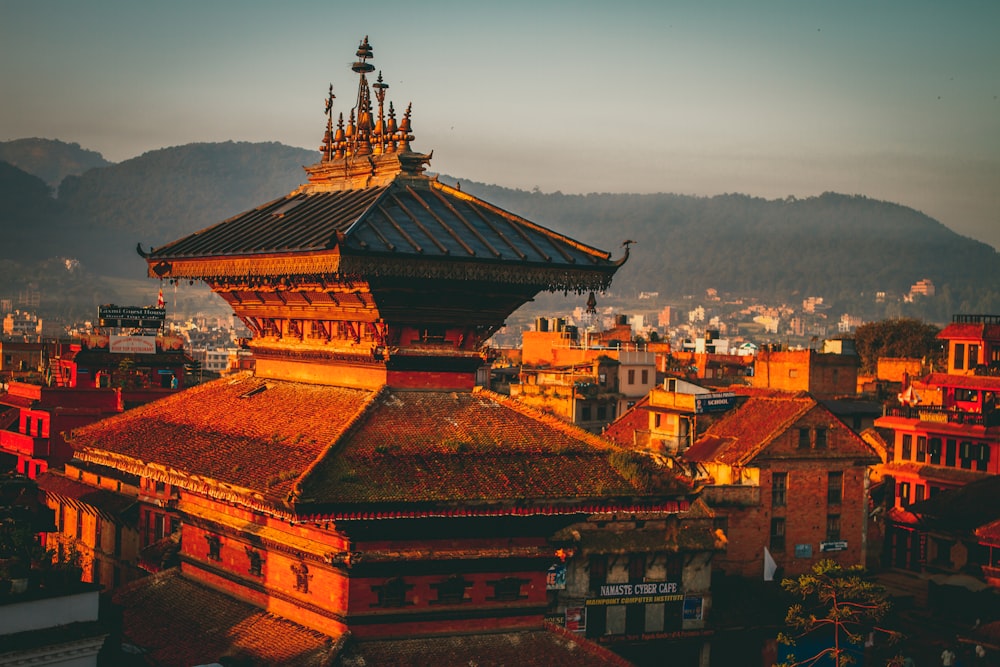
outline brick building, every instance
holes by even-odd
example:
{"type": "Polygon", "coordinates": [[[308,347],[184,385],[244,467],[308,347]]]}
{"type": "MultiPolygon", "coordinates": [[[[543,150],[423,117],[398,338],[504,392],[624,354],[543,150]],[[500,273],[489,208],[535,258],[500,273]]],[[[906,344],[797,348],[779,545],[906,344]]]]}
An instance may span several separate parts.
{"type": "Polygon", "coordinates": [[[850,396],[856,394],[859,359],[850,349],[847,353],[833,352],[820,352],[813,350],[782,350],[762,349],[756,355],[751,385],[757,388],[767,388],[788,391],[806,391],[818,398],[830,398],[838,396],[850,396]]]}
{"type": "Polygon", "coordinates": [[[621,660],[583,637],[610,644],[626,640],[672,641],[673,650],[706,665],[712,552],[717,548],[708,512],[691,497],[691,487],[659,463],[503,396],[475,387],[477,373],[486,363],[479,348],[512,312],[540,290],[600,291],[623,261],[490,205],[422,173],[430,156],[412,152],[409,109],[398,124],[382,80],[369,86],[371,49],[366,38],[358,51],[359,107],[334,124],[332,91],[320,163],[306,168],[309,182],[291,194],[145,254],[151,278],[204,281],[227,302],[252,333],[255,369],[195,387],[73,432],[76,462],[138,478],[140,518],[157,508],[178,519],[180,565],[120,589],[125,639],[161,662],[213,662],[225,655],[288,665],[321,658],[336,664],[433,663],[439,655],[507,655],[514,644],[522,644],[538,664],[620,664],[621,660]],[[239,630],[266,610],[274,622],[262,628],[263,642],[239,630]],[[277,638],[282,634],[302,639],[298,653],[277,638]],[[566,631],[547,629],[545,619],[560,620],[566,631]]]}
{"type": "Polygon", "coordinates": [[[880,462],[871,447],[809,394],[739,388],[737,406],[715,421],[679,458],[690,467],[697,481],[704,484],[700,498],[715,511],[717,527],[728,537],[727,550],[715,559],[716,567],[727,573],[759,578],[763,570],[765,547],[786,577],[807,572],[819,558],[832,558],[846,566],[865,562],[868,508],[868,468],[880,462]]]}

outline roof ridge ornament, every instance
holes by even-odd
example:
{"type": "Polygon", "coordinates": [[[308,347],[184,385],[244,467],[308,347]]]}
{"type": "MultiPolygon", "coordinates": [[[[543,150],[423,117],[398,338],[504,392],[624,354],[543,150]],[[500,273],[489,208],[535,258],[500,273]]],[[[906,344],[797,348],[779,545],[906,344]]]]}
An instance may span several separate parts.
{"type": "Polygon", "coordinates": [[[359,77],[355,105],[348,110],[346,124],[343,110],[338,112],[338,121],[334,122],[336,96],[331,83],[324,103],[325,129],[319,150],[321,154],[319,163],[305,168],[309,176],[309,184],[303,187],[325,189],[356,189],[388,184],[398,175],[414,177],[422,175],[433,154],[414,153],[410,144],[415,138],[412,131],[412,103],[408,104],[397,123],[397,113],[393,103],[386,95],[389,86],[380,69],[374,83],[369,84],[368,75],[377,70],[370,60],[374,53],[367,34],[360,42],[351,68],[359,77]]]}

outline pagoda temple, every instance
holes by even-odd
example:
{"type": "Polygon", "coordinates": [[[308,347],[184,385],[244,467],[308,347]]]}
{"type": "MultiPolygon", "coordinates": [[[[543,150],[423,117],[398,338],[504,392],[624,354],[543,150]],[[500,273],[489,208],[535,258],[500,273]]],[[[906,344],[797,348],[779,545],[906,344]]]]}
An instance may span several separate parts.
{"type": "Polygon", "coordinates": [[[330,87],[319,163],[305,168],[308,181],[292,193],[171,243],[141,252],[156,280],[201,280],[226,301],[251,331],[255,370],[195,387],[72,433],[77,462],[139,478],[140,521],[178,527],[180,565],[117,588],[115,599],[124,607],[124,639],[161,664],[212,662],[226,656],[283,664],[414,664],[468,664],[547,664],[621,664],[622,660],[598,644],[620,637],[695,637],[692,653],[704,663],[711,557],[718,547],[709,512],[690,487],[658,462],[476,385],[477,374],[489,365],[483,344],[511,313],[542,290],[591,293],[607,288],[621,260],[513,214],[425,174],[431,155],[415,152],[411,106],[398,118],[380,72],[372,84],[372,47],[365,37],[356,53],[357,97],[345,120],[330,87]],[[194,646],[191,633],[206,633],[194,646]]]}

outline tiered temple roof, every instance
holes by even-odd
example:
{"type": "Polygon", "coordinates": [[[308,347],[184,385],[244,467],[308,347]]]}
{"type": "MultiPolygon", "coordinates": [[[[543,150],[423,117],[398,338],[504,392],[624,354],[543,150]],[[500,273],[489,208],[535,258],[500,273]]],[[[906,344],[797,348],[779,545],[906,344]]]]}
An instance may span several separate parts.
{"type": "Polygon", "coordinates": [[[282,516],[314,520],[384,516],[479,516],[627,510],[681,509],[676,502],[663,502],[664,495],[684,495],[690,490],[677,480],[671,488],[649,484],[651,465],[596,436],[485,389],[472,392],[366,390],[262,379],[246,373],[198,386],[73,432],[77,458],[156,478],[187,489],[237,501],[282,516]]]}

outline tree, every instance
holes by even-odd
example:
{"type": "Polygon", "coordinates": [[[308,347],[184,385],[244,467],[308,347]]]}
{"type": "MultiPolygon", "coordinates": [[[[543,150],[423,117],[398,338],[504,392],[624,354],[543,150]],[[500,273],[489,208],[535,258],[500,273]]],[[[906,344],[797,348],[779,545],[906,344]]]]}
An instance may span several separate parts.
{"type": "Polygon", "coordinates": [[[937,327],[912,318],[899,318],[867,323],[858,327],[855,332],[855,348],[860,358],[863,372],[874,373],[877,368],[877,362],[880,357],[901,357],[922,359],[931,362],[939,359],[942,354],[941,342],[936,338],[940,331],[937,327]]]}
{"type": "Polygon", "coordinates": [[[793,634],[779,633],[777,642],[794,647],[799,639],[809,636],[820,639],[824,646],[812,655],[801,659],[793,655],[779,667],[793,667],[819,665],[835,665],[839,667],[856,663],[855,655],[863,651],[865,639],[870,633],[885,634],[891,642],[898,640],[899,634],[880,625],[891,607],[886,589],[864,577],[864,567],[859,565],[843,568],[833,560],[825,559],[816,563],[810,572],[793,579],[784,579],[781,583],[782,588],[803,600],[789,606],[785,621],[793,634]]]}

